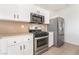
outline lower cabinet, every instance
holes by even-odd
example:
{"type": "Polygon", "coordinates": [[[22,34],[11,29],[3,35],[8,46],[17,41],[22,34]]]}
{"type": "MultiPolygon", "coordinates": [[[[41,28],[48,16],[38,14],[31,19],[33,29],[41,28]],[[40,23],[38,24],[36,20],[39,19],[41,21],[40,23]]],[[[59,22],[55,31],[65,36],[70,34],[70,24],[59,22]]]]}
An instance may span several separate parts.
{"type": "Polygon", "coordinates": [[[18,37],[17,39],[18,39],[18,41],[13,41],[15,43],[14,45],[8,46],[8,54],[12,54],[13,55],[14,54],[14,55],[33,55],[33,36],[31,35],[30,36],[22,36],[22,37],[18,37]],[[21,41],[20,42],[18,42],[20,38],[21,41]],[[21,40],[22,39],[22,40],[21,40]],[[18,42],[18,43],[17,42],[18,42]]]}
{"type": "Polygon", "coordinates": [[[33,55],[33,35],[31,34],[27,34],[29,35],[24,35],[12,36],[4,37],[1,39],[0,40],[0,53],[2,54],[15,55],[33,55]]]}
{"type": "Polygon", "coordinates": [[[9,46],[8,49],[8,54],[11,55],[17,55],[20,54],[18,55],[23,54],[22,52],[22,48],[20,44],[16,44],[18,45],[9,46]]]}
{"type": "Polygon", "coordinates": [[[30,40],[30,38],[26,39],[29,41],[24,41],[22,47],[24,56],[25,55],[33,55],[33,41],[30,40]]]}
{"type": "Polygon", "coordinates": [[[7,48],[8,46],[6,38],[4,38],[0,37],[0,54],[5,55],[3,54],[7,54],[7,48]]]}
{"type": "Polygon", "coordinates": [[[48,40],[49,45],[47,46],[52,47],[50,46],[54,45],[54,32],[49,32],[49,42],[48,40]]]}

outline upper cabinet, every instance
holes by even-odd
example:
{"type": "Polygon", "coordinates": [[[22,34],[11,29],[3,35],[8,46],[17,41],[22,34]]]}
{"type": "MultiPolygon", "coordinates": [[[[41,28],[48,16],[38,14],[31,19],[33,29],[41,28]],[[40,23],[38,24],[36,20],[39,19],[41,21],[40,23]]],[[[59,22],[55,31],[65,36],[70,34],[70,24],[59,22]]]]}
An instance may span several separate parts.
{"type": "Polygon", "coordinates": [[[30,14],[31,10],[30,12],[30,6],[32,5],[18,5],[19,17],[20,22],[21,21],[30,22],[30,14]]]}
{"type": "Polygon", "coordinates": [[[18,7],[17,5],[12,5],[2,4],[4,5],[0,5],[0,19],[3,20],[12,20],[16,19],[18,10],[17,6],[18,7]]]}
{"type": "Polygon", "coordinates": [[[12,20],[19,21],[30,22],[30,13],[34,13],[42,15],[45,17],[45,20],[44,24],[49,24],[49,11],[39,7],[31,4],[26,4],[28,5],[22,4],[23,5],[19,4],[18,5],[14,4],[9,5],[7,4],[3,4],[1,5],[0,6],[0,20],[12,20]]]}

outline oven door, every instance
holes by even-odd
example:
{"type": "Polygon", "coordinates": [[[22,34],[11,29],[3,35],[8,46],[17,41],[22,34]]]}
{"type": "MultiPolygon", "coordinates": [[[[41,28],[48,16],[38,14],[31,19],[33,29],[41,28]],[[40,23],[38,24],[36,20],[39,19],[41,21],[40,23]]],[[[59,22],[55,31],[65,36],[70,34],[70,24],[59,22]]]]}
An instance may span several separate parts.
{"type": "Polygon", "coordinates": [[[48,36],[43,37],[35,38],[35,52],[36,52],[48,47],[48,36]]]}

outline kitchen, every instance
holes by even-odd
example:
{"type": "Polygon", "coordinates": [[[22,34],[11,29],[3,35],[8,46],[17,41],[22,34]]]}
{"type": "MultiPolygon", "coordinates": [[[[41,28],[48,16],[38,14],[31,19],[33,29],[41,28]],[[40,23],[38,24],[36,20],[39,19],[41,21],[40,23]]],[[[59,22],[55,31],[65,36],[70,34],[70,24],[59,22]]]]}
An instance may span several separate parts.
{"type": "MultiPolygon", "coordinates": [[[[52,53],[50,52],[46,52],[49,51],[52,47],[52,49],[56,48],[54,49],[58,49],[57,50],[62,48],[65,44],[65,33],[64,35],[65,31],[64,33],[65,29],[64,31],[65,25],[65,21],[64,17],[58,16],[62,13],[60,13],[55,12],[59,9],[59,10],[63,8],[63,9],[66,8],[70,7],[70,5],[59,5],[61,6],[55,5],[52,4],[53,8],[54,6],[58,6],[58,8],[53,14],[53,16],[52,14],[50,19],[50,14],[53,12],[51,12],[47,9],[46,8],[50,6],[51,5],[46,5],[47,7],[45,8],[43,8],[45,5],[29,4],[1,4],[0,7],[0,54],[3,55],[42,55],[44,53],[45,56],[45,53],[49,55],[52,53]]],[[[67,42],[68,44],[70,43],[68,42],[67,42]]],[[[69,47],[71,47],[70,45],[69,47]]],[[[60,53],[61,55],[61,52],[60,53]]]]}
{"type": "MultiPolygon", "coordinates": [[[[37,45],[33,43],[38,43],[36,42],[38,41],[34,42],[34,36],[32,32],[31,34],[30,30],[33,28],[42,31],[40,30],[45,31],[47,31],[47,25],[49,22],[48,23],[49,19],[49,13],[48,11],[34,5],[29,5],[31,4],[27,5],[19,5],[13,4],[9,5],[3,4],[4,5],[0,5],[1,8],[0,9],[1,16],[0,17],[1,21],[0,19],[0,53],[3,54],[13,54],[11,55],[18,54],[24,54],[29,55],[31,54],[32,55],[36,53],[32,50],[35,50],[38,48],[36,46],[35,49],[34,49],[34,45],[37,45]],[[32,19],[34,16],[38,18],[39,18],[39,20],[40,24],[39,25],[38,21],[32,19]],[[33,22],[34,20],[35,22],[35,23],[33,22]],[[36,14],[37,16],[34,15],[36,14]]],[[[37,34],[36,32],[37,36],[39,33],[37,34]]],[[[47,33],[46,35],[48,35],[47,33]]],[[[42,36],[42,33],[41,34],[42,36]]]]}

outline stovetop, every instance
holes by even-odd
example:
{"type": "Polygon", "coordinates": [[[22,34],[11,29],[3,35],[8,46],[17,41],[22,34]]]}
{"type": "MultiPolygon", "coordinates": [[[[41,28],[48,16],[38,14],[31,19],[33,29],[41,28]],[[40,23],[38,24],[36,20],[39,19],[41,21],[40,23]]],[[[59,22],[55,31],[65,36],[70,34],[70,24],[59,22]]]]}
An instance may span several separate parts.
{"type": "Polygon", "coordinates": [[[48,34],[50,33],[39,30],[30,30],[29,32],[33,33],[35,37],[37,37],[48,36],[48,34]]]}

